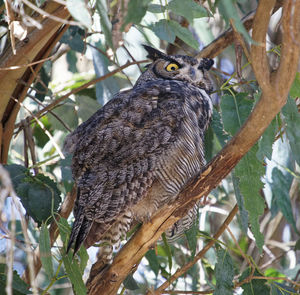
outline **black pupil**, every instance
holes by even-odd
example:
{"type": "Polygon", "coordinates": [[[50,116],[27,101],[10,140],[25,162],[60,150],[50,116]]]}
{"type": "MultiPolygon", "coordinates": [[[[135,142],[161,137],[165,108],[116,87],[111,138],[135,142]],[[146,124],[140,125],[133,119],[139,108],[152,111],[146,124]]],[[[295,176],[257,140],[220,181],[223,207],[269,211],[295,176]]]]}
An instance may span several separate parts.
{"type": "Polygon", "coordinates": [[[171,70],[173,71],[177,69],[176,68],[175,66],[171,66],[171,70]]]}

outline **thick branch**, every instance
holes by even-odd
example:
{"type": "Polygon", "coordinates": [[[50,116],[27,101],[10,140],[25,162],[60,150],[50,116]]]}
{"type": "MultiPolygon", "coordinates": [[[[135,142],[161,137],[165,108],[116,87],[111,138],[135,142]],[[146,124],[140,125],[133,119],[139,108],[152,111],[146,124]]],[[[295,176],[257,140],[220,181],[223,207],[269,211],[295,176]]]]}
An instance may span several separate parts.
{"type": "MultiPolygon", "coordinates": [[[[16,46],[17,55],[13,55],[10,47],[7,47],[1,58],[0,69],[0,85],[1,90],[0,111],[0,123],[3,129],[3,136],[0,140],[1,142],[0,155],[1,157],[0,162],[5,163],[7,159],[8,150],[14,127],[16,117],[20,107],[14,100],[11,100],[12,97],[16,99],[21,103],[24,99],[29,86],[33,81],[36,75],[43,63],[38,64],[32,67],[23,67],[13,70],[1,70],[1,69],[16,66],[27,64],[36,61],[40,60],[49,55],[49,54],[68,26],[63,26],[56,21],[39,15],[34,19],[42,25],[42,29],[33,28],[29,28],[29,32],[25,41],[17,41],[16,46]]],[[[45,11],[53,15],[62,19],[69,19],[69,13],[65,6],[52,1],[49,1],[44,8],[45,11]]]]}
{"type": "MultiPolygon", "coordinates": [[[[121,283],[148,250],[156,241],[165,230],[184,215],[187,210],[192,207],[196,201],[216,187],[221,180],[226,177],[239,161],[258,140],[273,119],[285,103],[290,89],[281,84],[280,92],[275,93],[275,91],[269,87],[270,81],[263,77],[265,68],[258,65],[255,61],[256,72],[261,81],[266,82],[262,87],[262,93],[261,98],[245,123],[236,135],[206,167],[198,179],[195,179],[178,197],[176,204],[164,206],[151,220],[149,223],[143,224],[132,238],[121,250],[116,256],[112,265],[102,273],[90,278],[88,287],[90,295],[99,294],[103,294],[112,295],[116,293],[121,283]]],[[[295,48],[295,44],[300,41],[297,33],[297,39],[285,37],[282,51],[287,55],[281,61],[279,69],[284,69],[279,71],[275,74],[274,81],[281,78],[276,75],[285,75],[285,81],[289,87],[294,79],[299,59],[299,48],[295,48]],[[290,63],[291,59],[294,61],[294,65],[288,68],[284,63],[290,63]],[[288,50],[290,46],[294,51],[288,50]]],[[[288,23],[292,19],[292,26],[288,32],[293,32],[296,36],[296,31],[299,27],[300,17],[300,13],[299,4],[295,7],[291,7],[292,0],[285,2],[284,17],[284,22],[288,23]],[[294,12],[293,17],[290,16],[292,11],[294,12]]],[[[254,25],[254,29],[257,33],[258,30],[267,31],[268,23],[264,20],[258,19],[254,25]]],[[[266,15],[261,15],[261,18],[268,18],[275,2],[271,0],[271,4],[266,11],[266,15]]],[[[252,46],[251,51],[251,56],[254,56],[253,50],[256,51],[259,47],[259,54],[262,55],[261,47],[256,46],[252,46]]],[[[259,13],[268,1],[260,1],[258,9],[259,13]]],[[[265,40],[264,36],[260,36],[257,41],[261,42],[265,40]]],[[[264,50],[264,61],[266,54],[264,50]]]]}

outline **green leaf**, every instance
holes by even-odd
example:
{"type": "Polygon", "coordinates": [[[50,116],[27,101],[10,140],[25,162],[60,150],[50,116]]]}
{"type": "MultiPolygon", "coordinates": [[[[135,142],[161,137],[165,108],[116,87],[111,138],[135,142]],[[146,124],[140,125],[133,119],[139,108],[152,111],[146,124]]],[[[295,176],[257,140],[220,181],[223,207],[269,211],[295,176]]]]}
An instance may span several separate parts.
{"type": "Polygon", "coordinates": [[[247,42],[252,43],[253,41],[244,26],[239,17],[239,13],[237,10],[236,6],[234,5],[234,1],[230,0],[221,0],[223,1],[218,1],[217,5],[221,14],[224,18],[227,23],[228,23],[230,19],[232,19],[234,23],[236,30],[242,34],[246,40],[247,42]]]}
{"type": "Polygon", "coordinates": [[[187,28],[183,27],[178,23],[174,21],[170,20],[169,23],[169,24],[175,33],[177,37],[181,39],[183,41],[188,45],[193,48],[197,50],[199,49],[199,45],[197,41],[195,40],[193,35],[187,28]]]}
{"type": "Polygon", "coordinates": [[[50,280],[53,278],[54,274],[52,258],[51,250],[50,241],[49,231],[46,224],[44,222],[41,227],[39,242],[40,253],[40,257],[42,262],[42,265],[47,275],[50,280]]]}
{"type": "Polygon", "coordinates": [[[219,112],[214,109],[213,111],[212,118],[211,126],[221,146],[223,147],[230,138],[230,136],[226,133],[225,133],[221,116],[219,112]]]}
{"type": "MultiPolygon", "coordinates": [[[[63,118],[63,122],[71,129],[75,129],[78,125],[78,117],[76,113],[75,106],[74,102],[72,100],[68,99],[63,105],[61,105],[53,110],[52,111],[59,119],[63,118]]],[[[50,113],[47,114],[50,125],[51,123],[52,128],[56,130],[60,130],[65,132],[69,132],[68,131],[60,121],[54,116],[50,113]]]]}
{"type": "MultiPolygon", "coordinates": [[[[270,289],[267,284],[266,286],[267,280],[257,279],[253,279],[248,283],[244,284],[241,286],[243,290],[244,290],[243,295],[257,295],[255,294],[264,295],[269,295],[270,293],[270,289]]],[[[251,269],[249,268],[245,270],[239,279],[240,282],[247,278],[251,273],[251,269]]],[[[255,276],[262,276],[256,270],[254,273],[255,276]]]]}
{"type": "Polygon", "coordinates": [[[69,236],[71,232],[71,229],[69,224],[68,223],[67,219],[60,217],[58,221],[58,226],[61,239],[65,248],[66,249],[68,241],[69,236]]]}
{"type": "Polygon", "coordinates": [[[171,271],[172,267],[172,256],[171,249],[167,241],[165,233],[163,233],[162,236],[164,246],[168,259],[169,270],[171,271]]]}
{"type": "Polygon", "coordinates": [[[64,184],[65,188],[67,192],[71,191],[71,190],[73,186],[73,180],[71,168],[72,158],[72,154],[68,154],[65,158],[66,159],[61,159],[59,162],[59,166],[61,169],[62,180],[64,184]]]}
{"type": "Polygon", "coordinates": [[[300,97],[300,72],[297,72],[294,80],[292,85],[290,89],[290,96],[294,98],[299,97],[300,97]]]}
{"type": "Polygon", "coordinates": [[[295,245],[294,249],[295,251],[300,250],[300,239],[298,239],[295,245]]]}
{"type": "Polygon", "coordinates": [[[293,155],[293,156],[298,164],[299,166],[300,164],[300,127],[299,129],[300,123],[300,115],[297,109],[297,107],[295,101],[289,97],[288,98],[286,105],[282,108],[282,113],[284,116],[284,120],[286,124],[286,132],[288,139],[293,155]]]}
{"type": "Polygon", "coordinates": [[[258,151],[256,155],[258,159],[258,160],[263,161],[266,156],[269,160],[271,160],[272,154],[272,146],[274,142],[277,129],[277,124],[276,119],[273,119],[271,123],[265,131],[262,136],[258,143],[258,151]]]}
{"type": "Polygon", "coordinates": [[[96,7],[98,12],[100,16],[100,21],[102,32],[104,33],[105,37],[106,44],[111,48],[113,48],[112,35],[112,25],[109,19],[108,14],[107,1],[105,0],[96,0],[96,7]]]}
{"type": "Polygon", "coordinates": [[[48,219],[52,214],[52,212],[56,212],[58,208],[61,201],[60,193],[56,185],[50,178],[45,176],[39,173],[36,177],[30,177],[26,178],[26,182],[19,184],[17,189],[17,193],[20,198],[23,205],[29,215],[39,224],[43,222],[49,221],[48,219]]]}
{"type": "MultiPolygon", "coordinates": [[[[185,232],[186,237],[188,242],[189,248],[191,252],[191,259],[195,256],[197,245],[197,241],[198,225],[200,225],[196,222],[195,222],[190,229],[185,232]]],[[[198,216],[197,219],[198,220],[199,220],[198,216]]]]}
{"type": "Polygon", "coordinates": [[[20,183],[22,183],[27,176],[29,172],[29,170],[25,167],[21,165],[13,164],[9,164],[11,165],[4,165],[4,168],[9,172],[12,183],[15,190],[16,192],[18,187],[20,183]]]}
{"type": "Polygon", "coordinates": [[[248,224],[248,213],[246,209],[245,208],[243,196],[241,195],[239,185],[239,180],[236,176],[234,172],[233,172],[232,176],[232,180],[236,198],[239,209],[239,215],[242,228],[242,229],[246,235],[247,234],[248,224]]]}
{"type": "Polygon", "coordinates": [[[161,13],[165,12],[166,8],[167,7],[157,4],[149,4],[148,7],[148,11],[152,13],[161,13]]]}
{"type": "Polygon", "coordinates": [[[233,136],[237,132],[249,115],[252,109],[253,105],[253,101],[246,98],[248,94],[246,93],[238,93],[235,97],[231,95],[224,95],[221,102],[222,118],[224,126],[225,131],[226,131],[233,136]]]}
{"type": "Polygon", "coordinates": [[[173,43],[175,40],[176,35],[169,23],[170,21],[165,19],[161,19],[161,20],[155,23],[150,26],[151,30],[155,33],[157,37],[168,42],[169,43],[173,43]]]}
{"type": "Polygon", "coordinates": [[[285,285],[277,282],[273,282],[271,286],[271,295],[294,295],[298,294],[296,290],[290,287],[285,285]]]}
{"type": "Polygon", "coordinates": [[[158,259],[154,250],[152,249],[148,251],[145,256],[149,263],[149,265],[151,269],[155,274],[157,276],[159,272],[160,266],[158,259]]]}
{"type": "Polygon", "coordinates": [[[90,14],[87,8],[86,2],[83,0],[67,0],[67,7],[72,16],[86,27],[89,28],[91,27],[92,23],[91,15],[90,14]]]}
{"type": "Polygon", "coordinates": [[[233,262],[228,252],[221,248],[217,251],[217,262],[215,266],[216,286],[215,290],[213,294],[216,295],[233,295],[233,287],[234,269],[233,262]]]}
{"type": "Polygon", "coordinates": [[[261,179],[265,172],[265,169],[261,162],[257,160],[256,155],[258,149],[257,144],[251,148],[251,149],[241,160],[238,164],[235,169],[235,175],[239,178],[240,182],[239,188],[241,193],[244,198],[244,203],[245,207],[248,212],[249,216],[249,221],[251,225],[251,229],[255,237],[258,248],[261,250],[264,243],[264,237],[260,232],[259,221],[259,217],[263,214],[265,205],[264,201],[259,192],[263,186],[261,179]]]}
{"type": "Polygon", "coordinates": [[[139,289],[139,287],[132,274],[129,274],[125,279],[123,282],[125,288],[131,290],[135,290],[139,289]]]}
{"type": "Polygon", "coordinates": [[[83,39],[85,36],[85,31],[79,27],[74,26],[70,26],[69,28],[64,34],[60,41],[62,43],[68,44],[72,50],[76,51],[80,53],[84,53],[85,49],[85,45],[83,41],[83,39]]]}
{"type": "Polygon", "coordinates": [[[287,178],[276,166],[272,171],[272,181],[271,186],[273,195],[273,199],[272,202],[275,202],[278,208],[286,219],[292,226],[297,233],[296,223],[294,218],[293,216],[293,212],[290,199],[289,192],[291,184],[291,178],[287,178]]]}
{"type": "Polygon", "coordinates": [[[68,275],[68,277],[73,287],[74,293],[77,295],[86,295],[87,293],[86,287],[83,281],[82,277],[82,273],[79,265],[77,261],[78,260],[74,258],[72,253],[70,251],[69,253],[62,256],[63,261],[65,269],[68,275]]]}
{"type": "Polygon", "coordinates": [[[131,23],[138,24],[139,24],[146,13],[148,8],[148,6],[151,1],[152,0],[130,0],[129,4],[128,5],[128,9],[127,14],[125,18],[124,22],[122,26],[122,29],[123,31],[126,26],[127,25],[131,23]]]}
{"type": "MultiPolygon", "coordinates": [[[[18,271],[13,271],[13,281],[12,283],[13,295],[32,294],[29,290],[30,286],[25,283],[20,277],[17,272],[18,271]]],[[[6,290],[5,292],[7,276],[6,273],[6,265],[4,264],[0,264],[0,295],[6,295],[6,290]]]]}
{"type": "Polygon", "coordinates": [[[83,121],[85,121],[91,117],[97,110],[101,108],[100,104],[95,100],[89,97],[90,96],[79,95],[75,97],[76,104],[78,107],[78,117],[83,121]]]}
{"type": "Polygon", "coordinates": [[[83,246],[81,246],[78,252],[77,251],[79,258],[80,256],[80,262],[79,266],[82,274],[84,273],[85,268],[86,268],[89,257],[89,256],[85,247],[83,246]]]}
{"type": "Polygon", "coordinates": [[[185,17],[191,24],[193,21],[193,19],[198,18],[207,17],[208,15],[207,10],[194,1],[192,0],[183,0],[185,1],[179,0],[171,0],[173,1],[169,2],[168,7],[176,14],[185,17]]]}

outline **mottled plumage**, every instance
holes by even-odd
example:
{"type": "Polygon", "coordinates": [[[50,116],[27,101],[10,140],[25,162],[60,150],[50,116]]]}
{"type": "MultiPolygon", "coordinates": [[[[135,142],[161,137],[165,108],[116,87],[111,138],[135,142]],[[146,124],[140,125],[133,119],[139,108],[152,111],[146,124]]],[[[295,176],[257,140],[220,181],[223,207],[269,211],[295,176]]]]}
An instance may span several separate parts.
{"type": "MultiPolygon", "coordinates": [[[[204,133],[209,123],[212,111],[212,105],[208,93],[212,90],[207,72],[214,62],[209,59],[197,60],[187,56],[168,56],[150,47],[145,46],[149,58],[153,60],[131,90],[124,91],[117,94],[105,105],[67,137],[64,150],[73,153],[72,172],[77,185],[77,198],[74,210],[75,220],[70,238],[68,249],[74,244],[75,253],[83,242],[88,247],[99,241],[107,241],[111,244],[103,248],[109,261],[113,244],[118,244],[122,236],[126,234],[133,220],[147,222],[162,205],[173,201],[185,185],[192,177],[200,172],[204,164],[203,143],[204,133]]],[[[196,209],[192,209],[186,217],[179,221],[167,233],[167,237],[178,236],[192,224],[196,209]]]]}

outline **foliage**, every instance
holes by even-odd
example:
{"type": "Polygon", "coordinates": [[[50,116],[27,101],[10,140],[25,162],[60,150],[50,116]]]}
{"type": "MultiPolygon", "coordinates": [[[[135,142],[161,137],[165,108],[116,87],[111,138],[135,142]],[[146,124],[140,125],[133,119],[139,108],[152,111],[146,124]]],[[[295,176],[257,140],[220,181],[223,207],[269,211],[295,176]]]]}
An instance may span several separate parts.
{"type": "MultiPolygon", "coordinates": [[[[169,50],[172,43],[176,52],[181,51],[191,54],[208,43],[201,34],[209,36],[211,42],[215,37],[210,32],[215,30],[224,31],[232,20],[236,29],[248,44],[254,43],[239,18],[252,10],[257,1],[204,1],[202,6],[199,1],[187,0],[158,1],[150,0],[111,1],[99,0],[94,1],[68,0],[66,5],[74,19],[79,23],[68,28],[58,43],[58,50],[66,59],[63,75],[57,68],[62,64],[60,60],[46,62],[28,92],[17,121],[16,138],[12,140],[9,155],[9,164],[4,166],[9,172],[15,190],[26,212],[31,243],[35,249],[39,245],[41,263],[43,268],[39,287],[42,293],[61,294],[65,287],[58,287],[66,281],[76,294],[87,294],[83,278],[90,257],[83,246],[75,257],[66,251],[72,218],[58,218],[61,201],[70,197],[73,185],[70,156],[65,158],[62,152],[64,137],[93,114],[119,91],[133,85],[145,63],[127,68],[97,83],[91,83],[95,77],[105,76],[130,60],[136,62],[146,57],[139,44],[146,43],[169,50]],[[49,229],[49,223],[58,225],[59,241],[53,248],[53,235],[49,229]],[[51,111],[39,112],[45,105],[52,105],[51,111]],[[87,70],[78,71],[83,59],[87,70]],[[56,102],[67,93],[67,97],[58,103],[56,102]],[[223,21],[222,25],[215,20],[219,18],[223,21]],[[38,114],[35,121],[31,113],[38,114]]],[[[237,201],[239,208],[239,217],[229,226],[234,232],[235,239],[224,234],[197,263],[171,285],[171,289],[196,291],[210,290],[214,294],[233,294],[238,287],[242,288],[244,294],[296,294],[298,286],[292,282],[299,280],[299,263],[293,266],[293,261],[299,261],[299,225],[295,219],[299,211],[299,198],[300,132],[299,98],[300,94],[300,73],[296,74],[287,103],[265,131],[262,137],[241,160],[232,173],[222,181],[216,189],[209,193],[207,206],[203,205],[199,211],[199,221],[176,243],[168,244],[164,236],[154,247],[147,252],[136,273],[128,275],[120,289],[121,295],[128,289],[133,294],[146,294],[148,288],[156,288],[174,274],[175,270],[192,261],[198,253],[222,224],[222,214],[227,214],[237,201]],[[269,274],[275,268],[276,275],[269,274]]],[[[254,77],[252,69],[245,56],[241,62],[242,78],[223,64],[227,61],[232,66],[239,55],[231,48],[217,57],[212,77],[214,81],[214,109],[212,121],[206,136],[206,157],[209,162],[238,131],[247,119],[260,97],[261,89],[254,77]]],[[[19,272],[13,271],[12,294],[30,294],[28,287],[19,274],[26,268],[23,233],[17,231],[16,253],[21,257],[19,272]]],[[[10,240],[0,239],[0,289],[4,290],[7,278],[4,256],[4,250],[10,240]]],[[[270,60],[280,58],[280,44],[273,44],[268,48],[270,60]]],[[[4,223],[5,231],[11,231],[11,223],[4,223]]],[[[9,199],[6,200],[5,213],[10,211],[9,199]]],[[[93,262],[93,249],[88,252],[93,262]]],[[[280,30],[274,30],[272,34],[279,34],[280,30]]]]}

